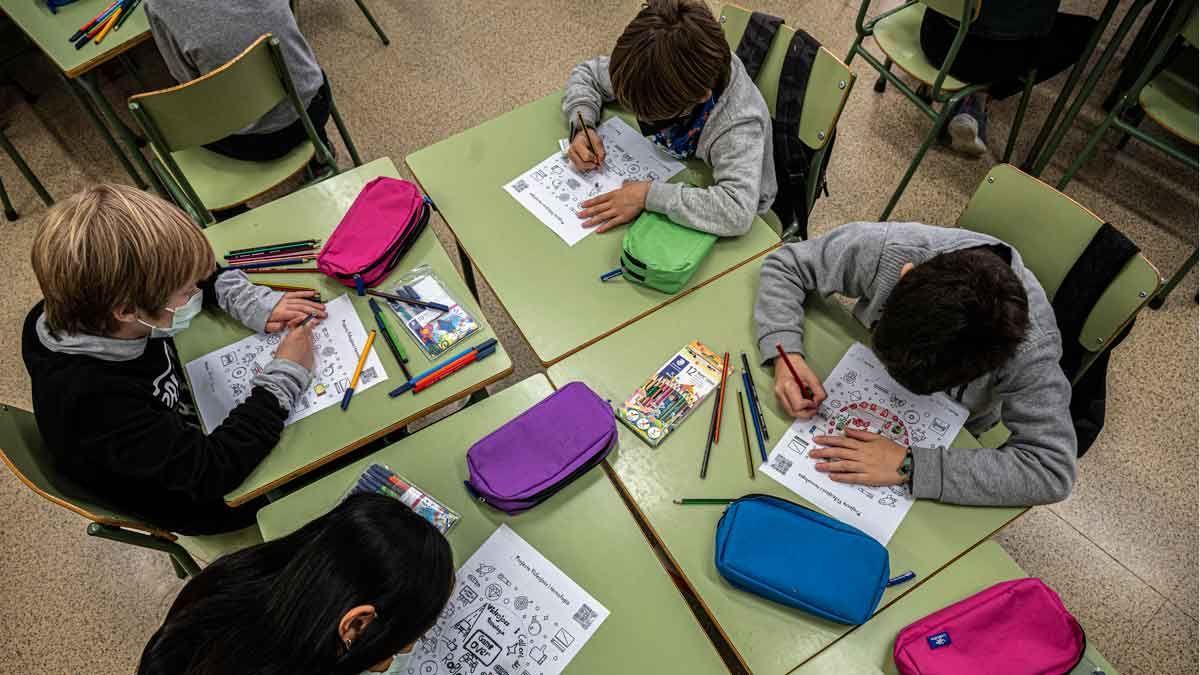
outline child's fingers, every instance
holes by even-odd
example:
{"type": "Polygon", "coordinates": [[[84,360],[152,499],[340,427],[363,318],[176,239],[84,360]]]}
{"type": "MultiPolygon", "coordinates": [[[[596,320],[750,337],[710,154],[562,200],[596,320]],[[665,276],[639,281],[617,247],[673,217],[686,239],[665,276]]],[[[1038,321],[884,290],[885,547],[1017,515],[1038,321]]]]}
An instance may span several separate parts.
{"type": "Polygon", "coordinates": [[[289,302],[288,309],[306,314],[314,313],[320,318],[326,318],[325,307],[323,304],[307,300],[300,299],[296,299],[289,302]]]}
{"type": "Polygon", "coordinates": [[[284,298],[289,300],[296,299],[307,299],[319,296],[319,292],[312,290],[306,290],[302,291],[292,291],[286,292],[284,298]]]}
{"type": "Polygon", "coordinates": [[[845,434],[849,437],[861,441],[873,441],[883,438],[877,434],[859,430],[851,429],[847,429],[845,434]]]}
{"type": "Polygon", "coordinates": [[[604,224],[611,220],[615,217],[615,211],[610,209],[596,214],[591,217],[582,224],[583,227],[588,228],[604,224]]]}

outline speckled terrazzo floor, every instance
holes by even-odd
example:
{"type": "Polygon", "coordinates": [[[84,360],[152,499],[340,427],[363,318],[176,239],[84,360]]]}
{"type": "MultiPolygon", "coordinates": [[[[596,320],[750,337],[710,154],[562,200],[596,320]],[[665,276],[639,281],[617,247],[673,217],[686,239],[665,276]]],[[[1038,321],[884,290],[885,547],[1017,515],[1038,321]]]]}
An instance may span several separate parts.
{"type": "MultiPolygon", "coordinates": [[[[1145,313],[1112,361],[1108,426],[1081,466],[1075,494],[1062,504],[1035,509],[996,537],[1029,573],[1047,579],[1081,620],[1094,644],[1123,672],[1162,675],[1197,671],[1197,337],[1196,276],[1190,274],[1163,311],[1145,313]]],[[[394,43],[385,49],[349,0],[301,0],[300,21],[332,83],[364,158],[390,156],[400,166],[406,154],[560,87],[568,68],[582,57],[606,51],[637,6],[637,1],[506,3],[372,0],[372,6],[394,43]]],[[[87,538],[83,521],[27,492],[10,474],[0,470],[0,635],[5,646],[0,673],[130,673],[142,646],[180,586],[163,555],[87,538]]],[[[1107,143],[1067,192],[1131,236],[1162,271],[1173,270],[1196,243],[1196,174],[1134,143],[1118,155],[1107,143]]],[[[867,66],[854,63],[860,79],[843,116],[830,179],[832,193],[814,213],[813,233],[878,214],[925,130],[925,120],[893,92],[874,95],[867,66]]],[[[33,52],[10,65],[10,71],[42,96],[29,106],[9,87],[0,86],[0,123],[53,194],[61,197],[95,182],[128,180],[41,56],[33,52]]],[[[0,224],[0,266],[9,276],[0,310],[0,401],[29,407],[28,380],[19,358],[19,322],[39,294],[28,264],[28,248],[43,207],[6,158],[0,157],[0,172],[24,218],[0,224]]],[[[927,158],[892,217],[951,225],[993,160],[968,161],[936,149],[927,158]]],[[[843,56],[852,38],[857,3],[828,0],[748,2],[788,18],[843,56]]],[[[537,360],[486,289],[484,307],[515,363],[513,382],[537,370],[537,360]]],[[[1046,175],[1056,179],[1100,117],[1090,106],[1046,175]]],[[[1036,89],[1030,112],[1030,129],[1041,123],[1064,77],[1036,89]]],[[[133,52],[152,85],[168,82],[151,42],[133,52]]],[[[991,146],[998,153],[1016,105],[1014,100],[994,107],[991,146]]],[[[133,81],[114,67],[101,70],[114,103],[136,90],[133,81]]],[[[1102,2],[1067,0],[1065,9],[1095,14],[1102,2]]]]}

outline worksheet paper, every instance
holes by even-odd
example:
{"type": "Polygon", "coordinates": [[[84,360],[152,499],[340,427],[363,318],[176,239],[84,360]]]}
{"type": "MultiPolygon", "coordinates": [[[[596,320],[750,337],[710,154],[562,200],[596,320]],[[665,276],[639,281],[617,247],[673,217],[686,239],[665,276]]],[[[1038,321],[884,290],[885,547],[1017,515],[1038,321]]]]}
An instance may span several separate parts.
{"type": "MultiPolygon", "coordinates": [[[[233,408],[249,396],[252,378],[272,360],[284,333],[254,334],[187,363],[186,370],[194,397],[206,430],[210,433],[223,422],[233,408]]],[[[346,294],[324,304],[328,316],[313,329],[314,374],[308,389],[301,395],[284,425],[289,425],[333,405],[339,404],[349,384],[368,333],[346,294]]],[[[388,378],[376,351],[372,347],[355,390],[357,394],[388,378]]]]}
{"type": "Polygon", "coordinates": [[[606,157],[602,168],[584,173],[576,171],[564,152],[557,152],[502,187],[571,247],[595,229],[582,227],[583,219],[577,217],[582,202],[620,187],[626,181],[665,181],[684,169],[684,164],[666,154],[624,121],[614,117],[601,124],[596,130],[603,139],[606,157]]]}
{"type": "Polygon", "coordinates": [[[561,673],[608,616],[609,611],[509,528],[502,524],[458,570],[455,590],[434,627],[418,640],[402,671],[408,675],[555,675],[561,673]]]}
{"type": "Polygon", "coordinates": [[[947,448],[968,419],[968,411],[941,392],[932,396],[918,396],[907,391],[892,379],[870,349],[855,342],[823,383],[827,397],[812,418],[795,421],[775,446],[761,471],[790,489],[838,520],[854,526],[886,545],[914,503],[914,499],[906,486],[877,487],[837,483],[815,469],[816,460],[808,457],[815,435],[843,436],[846,429],[857,429],[879,434],[905,447],[917,446],[942,449],[947,448]]]}

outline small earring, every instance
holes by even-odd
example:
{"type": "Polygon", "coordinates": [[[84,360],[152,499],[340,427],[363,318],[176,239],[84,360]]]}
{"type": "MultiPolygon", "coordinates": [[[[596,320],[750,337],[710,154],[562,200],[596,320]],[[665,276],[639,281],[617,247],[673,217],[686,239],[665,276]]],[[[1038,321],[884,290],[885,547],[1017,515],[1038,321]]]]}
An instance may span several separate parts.
{"type": "Polygon", "coordinates": [[[351,649],[352,645],[352,641],[351,640],[347,638],[348,639],[344,639],[344,644],[347,651],[351,649]]]}

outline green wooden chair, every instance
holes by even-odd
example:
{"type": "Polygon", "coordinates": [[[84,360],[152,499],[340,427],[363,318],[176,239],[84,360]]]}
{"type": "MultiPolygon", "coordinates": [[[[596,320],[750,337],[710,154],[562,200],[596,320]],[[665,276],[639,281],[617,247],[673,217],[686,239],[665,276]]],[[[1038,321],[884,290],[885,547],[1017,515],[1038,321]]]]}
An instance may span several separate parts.
{"type": "MultiPolygon", "coordinates": [[[[857,77],[849,67],[823,46],[818,54],[809,77],[799,127],[800,139],[809,147],[817,150],[808,173],[809,180],[806,189],[806,201],[810,206],[815,203],[818,190],[822,189],[820,177],[829,157],[828,141],[833,133],[857,77]]],[[[765,58],[755,81],[773,118],[776,110],[779,77],[783,67],[784,59],[795,30],[783,24],[777,33],[765,58]]],[[[733,4],[722,7],[719,19],[731,49],[735,52],[750,20],[751,11],[733,4]]],[[[807,237],[807,232],[799,232],[796,223],[784,223],[778,232],[782,238],[807,237]]],[[[767,221],[774,226],[776,219],[772,218],[767,221]]]]}
{"type": "MultiPolygon", "coordinates": [[[[969,83],[951,76],[948,71],[955,60],[971,24],[978,16],[983,0],[909,0],[899,7],[882,13],[872,18],[866,18],[872,0],[862,0],[856,21],[857,36],[846,59],[847,64],[859,55],[881,75],[873,88],[882,94],[889,82],[930,119],[933,124],[881,215],[879,220],[887,220],[927,152],[939,136],[963,98],[986,89],[990,83],[969,83]],[[929,62],[920,46],[920,28],[926,11],[934,11],[956,20],[959,28],[948,54],[940,66],[929,62]],[[891,71],[893,65],[930,88],[932,103],[941,105],[937,110],[915,90],[891,71]],[[883,62],[864,48],[863,41],[872,36],[885,57],[883,62]]],[[[1028,104],[1035,78],[1032,71],[1025,76],[1025,86],[1001,161],[1006,164],[1011,156],[1028,104]]]]}
{"type": "MultiPolygon", "coordinates": [[[[958,221],[958,226],[994,236],[1010,244],[1018,250],[1027,266],[1035,275],[1052,301],[1063,280],[1104,220],[1061,192],[1010,165],[998,165],[991,170],[977,189],[958,221]]],[[[1076,339],[1089,356],[1085,356],[1077,372],[1067,374],[1073,383],[1078,381],[1094,361],[1157,292],[1160,284],[1158,272],[1144,256],[1138,255],[1129,261],[1105,291],[1090,312],[1079,336],[1063,336],[1063,340],[1076,339]]]]}
{"type": "MultiPolygon", "coordinates": [[[[1137,79],[1121,97],[1089,139],[1083,152],[1078,155],[1058,183],[1058,190],[1064,190],[1081,168],[1095,153],[1101,139],[1110,128],[1116,126],[1123,134],[1122,139],[1135,138],[1196,170],[1200,167],[1196,152],[1200,122],[1198,111],[1198,86],[1195,80],[1184,77],[1175,69],[1158,69],[1166,58],[1177,34],[1193,47],[1199,46],[1196,10],[1181,3],[1172,18],[1171,29],[1150,56],[1137,79]],[[1176,144],[1149,134],[1128,121],[1123,114],[1135,105],[1140,105],[1146,116],[1176,139],[1190,146],[1186,152],[1176,144]]],[[[1190,257],[1174,272],[1151,302],[1151,308],[1159,308],[1182,279],[1197,264],[1198,252],[1195,248],[1190,257]]]]}
{"type": "MultiPolygon", "coordinates": [[[[337,167],[330,150],[320,141],[284,63],[278,39],[268,34],[259,38],[235,59],[202,77],[174,87],[129,97],[129,108],[149,139],[153,154],[151,165],[174,199],[203,226],[215,222],[211,212],[240,205],[276,187],[304,170],[315,156],[328,174],[337,174],[337,167]],[[203,145],[240,131],[283,101],[289,101],[302,121],[309,139],[278,160],[259,162],[236,160],[205,149],[203,145]]],[[[331,99],[331,115],[356,167],[362,163],[336,106],[331,99]]]]}
{"type": "Polygon", "coordinates": [[[103,500],[56,470],[52,459],[45,450],[32,413],[6,405],[0,405],[0,459],[22,483],[47,500],[79,515],[90,521],[86,529],[88,535],[167,553],[178,576],[184,579],[201,571],[196,559],[211,561],[224,554],[262,542],[257,526],[232,533],[210,536],[179,537],[109,505],[103,500]]]}
{"type": "MultiPolygon", "coordinates": [[[[0,123],[0,148],[4,151],[17,167],[20,172],[47,206],[52,205],[54,200],[5,134],[4,126],[0,123]]],[[[18,215],[3,184],[0,179],[0,202],[3,206],[6,218],[10,221],[16,221],[18,215]]]]}

